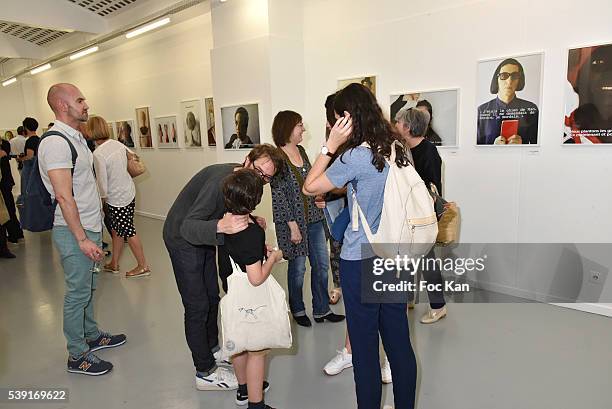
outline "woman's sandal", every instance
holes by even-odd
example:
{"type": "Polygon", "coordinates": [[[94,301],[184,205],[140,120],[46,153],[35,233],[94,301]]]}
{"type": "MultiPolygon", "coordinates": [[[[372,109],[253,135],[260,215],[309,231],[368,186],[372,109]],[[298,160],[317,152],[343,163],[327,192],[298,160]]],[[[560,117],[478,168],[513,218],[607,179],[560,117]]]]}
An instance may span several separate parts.
{"type": "Polygon", "coordinates": [[[103,271],[108,272],[115,274],[117,274],[120,272],[119,267],[120,269],[119,265],[114,266],[113,267],[111,263],[104,264],[103,271]]]}
{"type": "Polygon", "coordinates": [[[148,267],[139,269],[137,266],[135,269],[129,271],[125,273],[126,278],[130,278],[143,277],[151,275],[151,271],[148,267]]]}
{"type": "Polygon", "coordinates": [[[342,296],[342,293],[341,288],[335,288],[330,291],[329,304],[333,305],[337,304],[342,296]]]}

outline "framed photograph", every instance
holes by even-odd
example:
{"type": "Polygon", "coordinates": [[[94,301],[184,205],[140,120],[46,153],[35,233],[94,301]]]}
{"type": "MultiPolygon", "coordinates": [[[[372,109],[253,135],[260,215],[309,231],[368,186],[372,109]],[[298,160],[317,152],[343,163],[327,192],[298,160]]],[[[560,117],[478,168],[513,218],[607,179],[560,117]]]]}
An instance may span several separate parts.
{"type": "Polygon", "coordinates": [[[202,148],[201,129],[201,99],[194,99],[192,100],[182,101],[180,105],[181,113],[181,119],[183,130],[183,138],[186,148],[202,148]]]}
{"type": "Polygon", "coordinates": [[[260,144],[259,112],[257,103],[244,104],[222,107],[221,110],[223,133],[223,142],[225,150],[249,149],[256,145],[260,144]]]}
{"type": "Polygon", "coordinates": [[[539,145],[539,121],[541,101],[543,53],[533,54],[479,61],[478,65],[477,90],[477,130],[476,145],[539,145]]]}
{"type": "Polygon", "coordinates": [[[127,147],[131,148],[135,147],[134,139],[133,135],[134,125],[134,120],[123,120],[121,121],[117,121],[116,124],[117,140],[124,144],[127,147]]]}
{"type": "Polygon", "coordinates": [[[212,96],[205,99],[205,110],[206,114],[208,146],[211,147],[215,147],[216,145],[215,119],[214,102],[212,96]]]}
{"type": "Polygon", "coordinates": [[[395,117],[399,110],[413,108],[419,109],[429,112],[431,119],[425,138],[438,147],[457,147],[459,90],[455,88],[451,89],[444,89],[432,91],[426,91],[392,94],[390,98],[390,120],[395,123],[395,117]]]}
{"type": "Polygon", "coordinates": [[[115,126],[115,122],[107,122],[108,129],[110,137],[110,139],[116,140],[115,126]]]}
{"type": "Polygon", "coordinates": [[[150,120],[149,107],[141,107],[135,109],[136,115],[136,119],[138,128],[138,136],[139,144],[140,148],[153,148],[151,128],[150,120]]]}
{"type": "Polygon", "coordinates": [[[568,54],[568,65],[565,89],[565,110],[563,143],[577,145],[608,144],[612,143],[612,44],[599,45],[569,49],[568,54]]]}
{"type": "Polygon", "coordinates": [[[0,137],[5,140],[9,141],[15,137],[17,136],[17,131],[13,129],[8,129],[6,130],[0,130],[0,137]]]}
{"type": "Polygon", "coordinates": [[[357,77],[338,80],[338,85],[337,89],[339,90],[352,83],[359,83],[369,88],[372,93],[376,96],[376,76],[361,76],[357,77]]]}
{"type": "Polygon", "coordinates": [[[154,122],[155,126],[153,130],[153,134],[157,143],[157,147],[162,148],[179,148],[176,122],[176,115],[156,117],[154,122]]]}

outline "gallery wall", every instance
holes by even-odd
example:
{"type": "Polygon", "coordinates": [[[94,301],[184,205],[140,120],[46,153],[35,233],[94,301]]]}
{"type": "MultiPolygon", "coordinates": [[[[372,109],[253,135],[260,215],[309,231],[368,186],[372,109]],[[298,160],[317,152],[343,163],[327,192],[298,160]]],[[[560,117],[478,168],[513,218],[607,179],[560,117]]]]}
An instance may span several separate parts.
{"type": "MultiPolygon", "coordinates": [[[[42,128],[54,118],[46,102],[46,93],[50,85],[59,82],[70,82],[76,84],[84,94],[90,107],[90,114],[100,115],[109,121],[135,119],[135,107],[150,106],[151,126],[155,117],[180,114],[180,100],[212,96],[211,70],[209,53],[212,46],[211,15],[207,13],[195,15],[187,20],[141,37],[66,65],[29,78],[25,77],[17,84],[0,90],[0,110],[5,111],[5,107],[11,104],[4,95],[18,95],[23,90],[22,99],[13,101],[16,106],[25,106],[9,117],[2,113],[2,123],[20,121],[25,114],[38,118],[42,128]]],[[[180,190],[193,174],[206,165],[217,162],[217,149],[205,146],[201,149],[162,149],[138,150],[149,171],[135,180],[137,185],[137,210],[143,214],[163,218],[180,190]]],[[[182,126],[177,133],[182,136],[182,126]]]]}
{"type": "MultiPolygon", "coordinates": [[[[338,78],[372,75],[377,76],[377,98],[388,115],[389,95],[406,92],[452,88],[460,88],[458,149],[446,148],[440,150],[445,166],[445,196],[459,203],[462,219],[461,241],[469,243],[612,243],[612,218],[606,216],[612,195],[605,178],[611,167],[612,146],[562,146],[567,48],[612,42],[612,27],[609,23],[612,2],[600,0],[520,1],[511,2],[462,0],[418,1],[387,0],[373,5],[368,0],[304,1],[304,24],[306,120],[314,137],[309,144],[309,153],[314,154],[322,142],[324,118],[323,100],[335,88],[338,78]],[[539,147],[476,147],[477,67],[478,60],[533,53],[544,52],[543,90],[539,147]]],[[[506,254],[516,255],[503,261],[499,275],[487,278],[491,288],[520,294],[523,289],[545,292],[558,273],[558,254],[545,258],[518,252],[516,245],[510,245],[506,254]],[[536,285],[529,280],[543,275],[544,280],[536,285]]],[[[605,251],[587,255],[589,259],[609,269],[612,263],[605,251]]],[[[609,279],[600,291],[608,300],[612,299],[612,284],[609,279]]]]}

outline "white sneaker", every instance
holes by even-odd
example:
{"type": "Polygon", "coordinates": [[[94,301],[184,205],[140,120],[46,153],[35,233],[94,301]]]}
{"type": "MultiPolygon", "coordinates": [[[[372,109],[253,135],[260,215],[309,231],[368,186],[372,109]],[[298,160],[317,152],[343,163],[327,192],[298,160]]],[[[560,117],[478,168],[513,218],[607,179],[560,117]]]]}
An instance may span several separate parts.
{"type": "Polygon", "coordinates": [[[390,364],[386,355],[385,355],[381,369],[381,375],[383,384],[388,384],[392,383],[392,375],[391,371],[390,364]]]}
{"type": "Polygon", "coordinates": [[[202,376],[196,373],[196,388],[203,391],[220,390],[234,390],[238,388],[238,381],[233,371],[222,367],[217,367],[216,371],[207,376],[202,376]]]}
{"type": "Polygon", "coordinates": [[[231,362],[227,359],[223,359],[222,357],[221,350],[219,350],[214,353],[213,354],[214,357],[217,365],[230,366],[232,366],[231,362]]]}
{"type": "Polygon", "coordinates": [[[348,352],[347,348],[344,348],[340,351],[336,351],[339,353],[327,363],[324,368],[324,372],[328,375],[332,376],[338,374],[344,370],[353,366],[352,361],[352,354],[348,352]]]}

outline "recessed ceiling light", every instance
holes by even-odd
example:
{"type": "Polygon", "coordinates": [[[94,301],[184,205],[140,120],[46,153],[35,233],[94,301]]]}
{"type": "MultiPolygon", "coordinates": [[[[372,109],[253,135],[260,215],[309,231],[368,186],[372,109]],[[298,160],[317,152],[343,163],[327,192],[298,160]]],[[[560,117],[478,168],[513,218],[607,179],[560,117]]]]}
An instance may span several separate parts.
{"type": "Polygon", "coordinates": [[[78,52],[69,56],[70,60],[75,60],[82,57],[98,51],[99,47],[97,46],[95,46],[78,52]]]}
{"type": "Polygon", "coordinates": [[[51,64],[49,63],[46,64],[35,68],[30,71],[31,74],[34,75],[47,70],[51,68],[51,64]]]}
{"type": "Polygon", "coordinates": [[[10,79],[3,82],[2,81],[2,86],[4,86],[5,87],[14,83],[17,82],[17,78],[15,77],[14,77],[10,79]]]}
{"type": "Polygon", "coordinates": [[[166,16],[166,18],[159,20],[141,27],[129,32],[126,34],[126,38],[132,38],[139,35],[157,28],[167,24],[170,22],[170,18],[166,16]]]}

